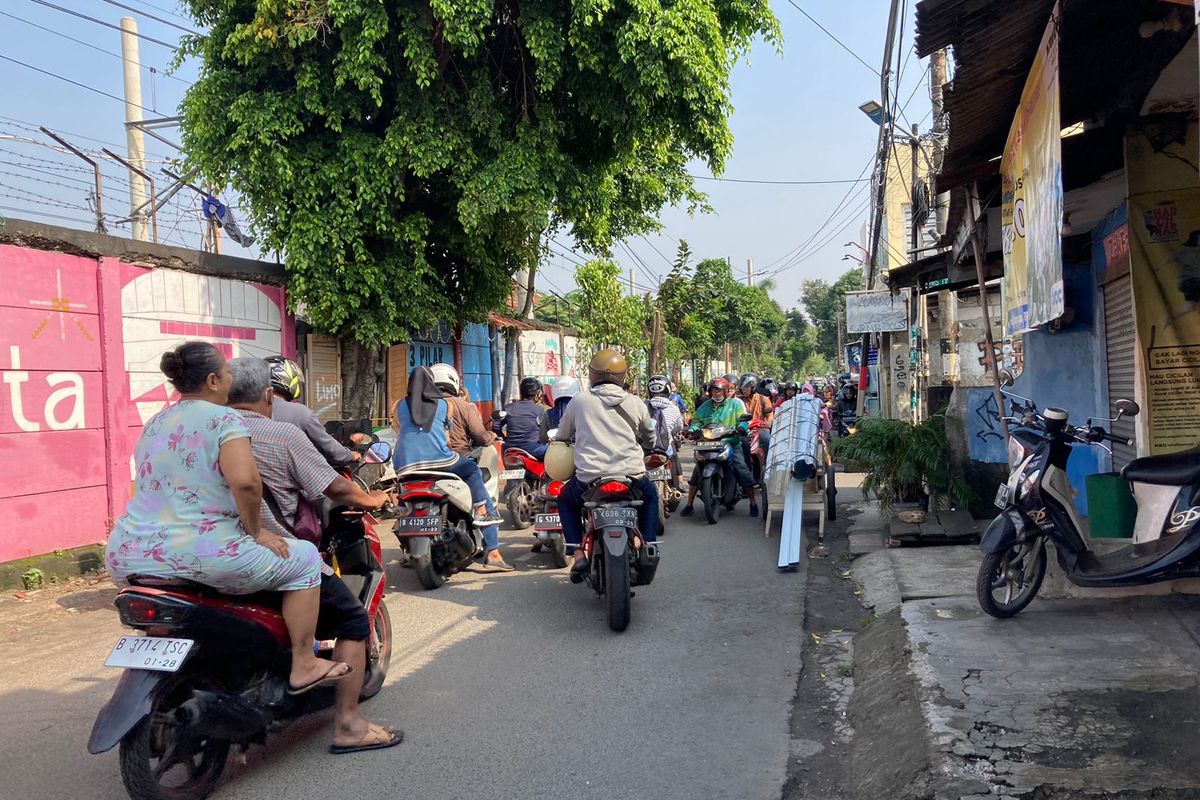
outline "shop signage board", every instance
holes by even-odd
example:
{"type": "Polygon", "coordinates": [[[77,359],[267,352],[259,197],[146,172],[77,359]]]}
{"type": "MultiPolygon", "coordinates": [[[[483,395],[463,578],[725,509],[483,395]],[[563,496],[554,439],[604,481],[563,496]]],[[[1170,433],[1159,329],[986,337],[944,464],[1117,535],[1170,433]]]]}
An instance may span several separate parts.
{"type": "Polygon", "coordinates": [[[849,292],[845,295],[846,307],[846,333],[853,334],[908,331],[907,311],[909,302],[909,289],[904,289],[896,295],[888,290],[878,291],[849,292]]]}
{"type": "Polygon", "coordinates": [[[1005,334],[1019,334],[1060,317],[1064,310],[1062,259],[1063,201],[1058,38],[1061,4],[1056,1],[1029,74],[1010,130],[1001,163],[1002,191],[1001,222],[1005,285],[1005,334]]]}

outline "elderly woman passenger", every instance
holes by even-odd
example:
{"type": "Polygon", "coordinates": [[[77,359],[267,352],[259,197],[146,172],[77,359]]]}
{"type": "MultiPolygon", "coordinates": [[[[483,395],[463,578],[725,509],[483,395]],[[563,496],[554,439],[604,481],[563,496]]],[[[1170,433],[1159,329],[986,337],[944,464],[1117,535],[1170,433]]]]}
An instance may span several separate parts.
{"type": "Polygon", "coordinates": [[[135,576],[189,579],[229,594],[247,594],[263,591],[283,591],[282,610],[292,644],[291,691],[296,694],[342,678],[349,670],[346,664],[318,659],[312,650],[319,604],[321,558],[312,543],[282,538],[260,526],[262,483],[252,455],[248,430],[239,412],[225,407],[232,379],[226,360],[212,344],[194,340],[164,354],[159,367],[182,397],[146,422],[135,449],[135,491],[122,517],[116,522],[107,544],[106,561],[110,575],[120,584],[135,576]]]}

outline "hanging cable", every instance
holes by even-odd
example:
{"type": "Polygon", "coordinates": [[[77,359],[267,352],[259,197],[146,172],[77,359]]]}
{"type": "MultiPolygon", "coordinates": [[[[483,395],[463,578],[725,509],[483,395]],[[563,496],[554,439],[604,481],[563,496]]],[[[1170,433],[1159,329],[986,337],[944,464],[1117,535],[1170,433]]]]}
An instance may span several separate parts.
{"type": "Polygon", "coordinates": [[[197,36],[203,35],[195,30],[161,18],[139,9],[114,0],[101,0],[104,2],[115,7],[131,12],[189,34],[197,36]]]}
{"type": "Polygon", "coordinates": [[[134,103],[130,103],[125,99],[88,85],[13,58],[0,53],[0,59],[7,61],[87,90],[114,100],[134,106],[144,111],[155,113],[153,109],[134,103]]]}
{"type": "MultiPolygon", "coordinates": [[[[103,26],[118,31],[125,32],[119,26],[91,16],[66,8],[56,5],[45,0],[29,0],[29,1],[103,26]]],[[[139,33],[130,32],[138,38],[165,47],[174,51],[178,49],[177,45],[173,44],[139,33]]]]}

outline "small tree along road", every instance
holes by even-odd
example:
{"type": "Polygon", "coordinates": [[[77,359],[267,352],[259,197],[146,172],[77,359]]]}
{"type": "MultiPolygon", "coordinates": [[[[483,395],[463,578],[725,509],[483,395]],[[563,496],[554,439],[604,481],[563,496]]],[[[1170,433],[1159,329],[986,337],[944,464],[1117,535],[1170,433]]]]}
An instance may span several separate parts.
{"type": "Polygon", "coordinates": [[[670,4],[551,0],[185,0],[185,6],[209,34],[187,39],[183,53],[201,58],[200,77],[183,102],[183,144],[188,163],[213,185],[231,185],[242,195],[242,212],[266,249],[282,253],[289,274],[292,303],[302,302],[315,327],[370,345],[387,344],[439,320],[478,321],[508,298],[515,270],[536,266],[542,232],[569,227],[583,250],[600,253],[618,238],[655,229],[657,212],[667,203],[704,204],[685,168],[694,157],[720,173],[731,148],[729,72],[757,36],[778,41],[778,25],[766,0],[678,0],[670,4]]]}

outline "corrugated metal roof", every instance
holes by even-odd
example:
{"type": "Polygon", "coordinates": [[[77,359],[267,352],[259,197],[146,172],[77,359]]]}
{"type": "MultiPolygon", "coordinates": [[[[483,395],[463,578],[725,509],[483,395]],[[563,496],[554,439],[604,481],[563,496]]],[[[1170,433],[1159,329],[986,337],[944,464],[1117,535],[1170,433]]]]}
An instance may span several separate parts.
{"type": "Polygon", "coordinates": [[[924,0],[916,6],[917,33],[916,38],[917,55],[923,57],[943,47],[953,47],[955,67],[954,80],[945,90],[945,105],[949,120],[949,143],[937,188],[946,190],[998,169],[998,162],[989,167],[990,160],[1000,156],[1031,65],[1055,0],[924,0]]]}

